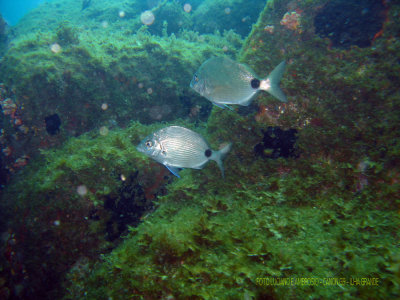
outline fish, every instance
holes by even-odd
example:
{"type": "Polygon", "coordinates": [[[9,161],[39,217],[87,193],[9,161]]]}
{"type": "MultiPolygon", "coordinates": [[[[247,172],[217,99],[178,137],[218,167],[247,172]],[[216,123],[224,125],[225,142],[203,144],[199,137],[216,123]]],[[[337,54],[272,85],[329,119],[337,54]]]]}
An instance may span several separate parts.
{"type": "Polygon", "coordinates": [[[179,126],[169,126],[156,131],[144,138],[137,147],[137,150],[142,153],[167,167],[171,173],[180,178],[179,173],[180,169],[184,168],[201,169],[212,159],[216,162],[221,171],[222,177],[224,177],[224,169],[222,161],[230,150],[232,145],[230,143],[218,151],[212,150],[204,138],[199,134],[187,128],[179,126]]]}
{"type": "Polygon", "coordinates": [[[246,65],[234,61],[227,57],[214,57],[205,61],[194,75],[190,83],[190,87],[217,106],[223,108],[230,104],[235,104],[244,106],[248,106],[256,96],[260,90],[266,91],[279,100],[283,102],[287,102],[287,98],[280,88],[279,83],[284,72],[286,63],[283,61],[264,79],[259,79],[255,74],[251,68],[246,65]]]}

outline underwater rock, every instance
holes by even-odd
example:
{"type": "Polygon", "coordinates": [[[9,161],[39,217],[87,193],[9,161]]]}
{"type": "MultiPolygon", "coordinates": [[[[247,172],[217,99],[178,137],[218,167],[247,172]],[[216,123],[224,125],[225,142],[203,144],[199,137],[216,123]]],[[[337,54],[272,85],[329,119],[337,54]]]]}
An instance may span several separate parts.
{"type": "Polygon", "coordinates": [[[128,225],[133,226],[137,226],[140,221],[143,214],[153,208],[152,202],[147,200],[143,187],[139,184],[138,177],[138,171],[128,177],[123,183],[119,189],[119,192],[117,197],[108,196],[104,203],[104,208],[109,211],[111,211],[111,216],[106,225],[106,236],[108,240],[112,241],[119,237],[126,230],[128,225]]]}
{"type": "Polygon", "coordinates": [[[295,129],[283,130],[279,127],[268,127],[266,131],[263,131],[264,134],[263,141],[254,147],[254,151],[257,156],[262,156],[262,157],[275,159],[280,157],[287,158],[292,157],[296,159],[299,155],[295,146],[297,138],[297,130],[295,129]]]}
{"type": "Polygon", "coordinates": [[[355,2],[351,2],[343,0],[331,0],[326,4],[316,16],[314,20],[316,33],[320,36],[324,38],[326,37],[330,39],[333,47],[344,48],[348,48],[353,45],[361,47],[366,47],[370,46],[372,41],[381,32],[385,18],[385,7],[382,1],[372,0],[364,0],[355,2]]]}
{"type": "Polygon", "coordinates": [[[238,0],[221,1],[209,0],[204,0],[197,8],[193,9],[193,15],[194,27],[201,33],[211,33],[218,29],[220,31],[233,29],[237,33],[245,37],[251,30],[252,24],[256,22],[260,13],[265,5],[265,1],[258,0],[252,1],[250,6],[248,1],[238,0]]]}
{"type": "Polygon", "coordinates": [[[1,14],[0,15],[0,54],[2,53],[5,47],[7,40],[7,27],[8,27],[6,22],[3,18],[1,14]]]}
{"type": "Polygon", "coordinates": [[[45,117],[46,129],[46,130],[50,135],[54,135],[57,134],[60,130],[61,120],[58,115],[59,114],[55,114],[45,117]]]}

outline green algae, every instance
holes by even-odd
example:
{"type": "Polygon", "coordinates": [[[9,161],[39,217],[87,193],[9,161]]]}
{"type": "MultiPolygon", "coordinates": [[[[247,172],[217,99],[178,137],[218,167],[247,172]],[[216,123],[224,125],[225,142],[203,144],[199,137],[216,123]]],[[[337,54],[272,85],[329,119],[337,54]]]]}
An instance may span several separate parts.
{"type": "MultiPolygon", "coordinates": [[[[184,178],[169,185],[167,194],[159,199],[157,210],[129,234],[124,242],[101,262],[83,285],[79,285],[89,299],[162,297],[179,299],[244,298],[303,299],[308,297],[334,299],[398,297],[398,204],[398,144],[395,140],[398,117],[391,110],[400,104],[395,80],[398,76],[387,77],[392,71],[399,52],[394,50],[390,36],[399,29],[392,18],[386,23],[383,39],[377,40],[373,48],[361,49],[354,47],[347,51],[328,49],[328,43],[313,35],[310,27],[314,13],[312,7],[325,1],[296,3],[302,12],[302,32],[291,32],[278,25],[287,8],[288,1],[274,1],[273,5],[267,6],[246,42],[240,57],[262,75],[268,65],[270,69],[285,57],[293,60],[282,83],[290,103],[275,121],[279,126],[300,128],[299,137],[300,158],[296,160],[266,160],[255,158],[252,149],[260,138],[262,128],[270,123],[257,122],[253,114],[242,118],[235,112],[214,108],[206,127],[207,135],[213,143],[220,143],[229,137],[235,146],[225,162],[227,177],[225,181],[216,180],[212,164],[200,172],[187,170],[184,178]],[[260,286],[261,278],[345,278],[341,284],[299,284],[288,286],[260,286]],[[362,286],[349,279],[378,278],[378,286],[362,286]],[[265,25],[274,25],[277,31],[272,35],[264,30],[265,25]],[[392,54],[389,58],[383,54],[388,51],[392,54]],[[267,58],[259,53],[269,53],[267,58]]],[[[277,101],[262,93],[255,102],[261,105],[268,105],[277,101]]],[[[81,295],[71,288],[68,298],[75,298],[81,295]]],[[[399,9],[395,4],[391,9],[392,14],[399,9]]]]}
{"type": "MultiPolygon", "coordinates": [[[[356,292],[362,295],[378,295],[382,289],[395,293],[394,285],[397,279],[387,268],[396,258],[395,240],[399,237],[393,236],[399,221],[394,212],[360,209],[363,200],[355,198],[342,211],[336,211],[336,204],[347,200],[335,197],[328,203],[316,207],[287,200],[283,203],[278,200],[280,191],[272,192],[256,191],[259,183],[237,189],[221,186],[210,191],[194,191],[188,201],[168,195],[163,197],[157,210],[129,235],[126,241],[110,255],[104,257],[104,261],[89,278],[83,290],[89,299],[144,297],[165,297],[172,295],[176,298],[222,298],[250,296],[260,298],[271,294],[280,299],[294,293],[299,299],[310,293],[316,297],[349,297],[356,292]],[[382,283],[379,290],[344,286],[312,286],[280,287],[270,288],[256,285],[258,277],[288,277],[307,278],[316,276],[322,278],[379,277],[382,283]],[[359,247],[366,244],[370,246],[359,247]]],[[[80,297],[71,290],[70,298],[80,297]]],[[[314,201],[321,203],[316,197],[328,197],[316,194],[314,201]]],[[[181,182],[177,181],[170,185],[172,189],[181,182]]],[[[294,176],[289,175],[288,181],[294,176]]]]}
{"type": "Polygon", "coordinates": [[[15,39],[11,47],[1,62],[2,69],[1,80],[14,89],[17,96],[25,107],[26,125],[38,127],[45,116],[55,112],[70,112],[64,118],[70,132],[90,129],[113,116],[119,124],[127,124],[132,119],[139,120],[145,123],[153,122],[155,117],[149,112],[152,106],[168,105],[165,114],[160,116],[164,120],[171,120],[178,117],[185,117],[187,112],[178,100],[184,96],[181,88],[188,85],[187,80],[202,61],[211,56],[224,53],[224,46],[228,54],[233,54],[241,45],[241,39],[231,31],[223,34],[201,36],[185,31],[178,38],[174,35],[161,37],[151,35],[145,26],[135,33],[129,31],[113,33],[107,29],[102,32],[82,32],[72,23],[62,23],[55,31],[25,35],[15,39]],[[100,110],[101,103],[108,103],[109,110],[105,113],[100,110]],[[76,123],[84,123],[83,129],[76,128],[76,123]],[[61,47],[53,49],[54,45],[61,47]]]}

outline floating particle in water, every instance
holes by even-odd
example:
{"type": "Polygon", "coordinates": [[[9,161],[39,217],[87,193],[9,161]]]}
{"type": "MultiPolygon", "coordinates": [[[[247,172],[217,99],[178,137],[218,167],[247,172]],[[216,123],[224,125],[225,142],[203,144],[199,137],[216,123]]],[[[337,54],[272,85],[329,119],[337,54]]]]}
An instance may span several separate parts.
{"type": "Polygon", "coordinates": [[[56,220],[52,223],[56,226],[59,226],[60,224],[60,220],[56,220]]]}
{"type": "Polygon", "coordinates": [[[142,89],[144,86],[144,84],[142,83],[138,83],[138,88],[142,89]]]}
{"type": "Polygon", "coordinates": [[[77,188],[77,192],[80,196],[84,196],[88,193],[86,192],[88,191],[86,186],[84,185],[79,185],[77,188]]]}
{"type": "Polygon", "coordinates": [[[148,113],[150,118],[154,120],[160,120],[164,118],[164,117],[168,115],[172,112],[172,108],[169,105],[165,104],[163,105],[158,105],[151,107],[148,113]]]}
{"type": "Polygon", "coordinates": [[[126,14],[125,13],[125,12],[121,10],[120,12],[119,10],[119,16],[120,18],[124,18],[126,14]]]}
{"type": "Polygon", "coordinates": [[[146,25],[150,25],[154,23],[155,17],[153,13],[149,10],[147,10],[143,12],[140,17],[142,23],[146,25]]]}
{"type": "Polygon", "coordinates": [[[107,127],[105,126],[101,126],[103,127],[100,127],[99,131],[100,135],[104,136],[108,135],[109,131],[107,127]]]}
{"type": "Polygon", "coordinates": [[[147,92],[149,95],[153,93],[153,89],[151,88],[149,88],[148,87],[147,92]]]}
{"type": "Polygon", "coordinates": [[[185,6],[183,7],[185,12],[187,13],[191,12],[192,8],[191,4],[187,3],[183,5],[185,6]]]}
{"type": "Polygon", "coordinates": [[[223,46],[222,50],[225,52],[227,52],[229,50],[227,46],[223,46]]]}
{"type": "Polygon", "coordinates": [[[227,7],[224,9],[224,11],[226,14],[230,14],[231,12],[231,8],[227,7]]]}
{"type": "Polygon", "coordinates": [[[109,24],[107,21],[102,21],[101,25],[103,28],[107,28],[109,24]]]}
{"type": "Polygon", "coordinates": [[[126,180],[126,176],[123,174],[121,174],[120,177],[121,180],[124,181],[126,180]]]}
{"type": "Polygon", "coordinates": [[[53,53],[57,53],[61,52],[62,48],[61,47],[58,43],[53,43],[55,44],[50,45],[50,48],[53,53]]]}
{"type": "Polygon", "coordinates": [[[108,109],[108,104],[107,103],[103,103],[101,106],[101,109],[105,111],[106,110],[108,109]]]}

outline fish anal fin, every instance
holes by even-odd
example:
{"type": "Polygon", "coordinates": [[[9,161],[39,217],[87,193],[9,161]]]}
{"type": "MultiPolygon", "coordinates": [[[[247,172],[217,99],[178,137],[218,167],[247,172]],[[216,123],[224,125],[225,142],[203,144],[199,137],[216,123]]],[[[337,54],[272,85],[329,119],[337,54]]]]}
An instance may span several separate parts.
{"type": "Polygon", "coordinates": [[[182,178],[179,175],[179,173],[180,169],[176,167],[165,165],[166,168],[174,175],[179,178],[182,178]]]}
{"type": "Polygon", "coordinates": [[[213,105],[214,105],[222,109],[228,108],[229,109],[232,111],[234,111],[234,109],[229,106],[225,104],[221,104],[213,102],[212,101],[213,105]]]}

